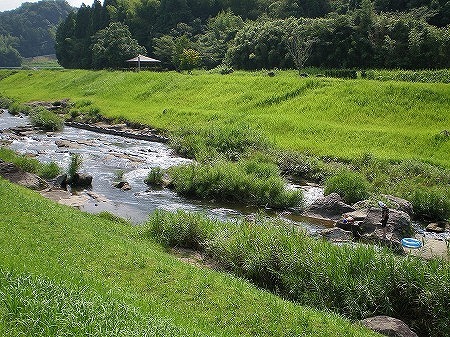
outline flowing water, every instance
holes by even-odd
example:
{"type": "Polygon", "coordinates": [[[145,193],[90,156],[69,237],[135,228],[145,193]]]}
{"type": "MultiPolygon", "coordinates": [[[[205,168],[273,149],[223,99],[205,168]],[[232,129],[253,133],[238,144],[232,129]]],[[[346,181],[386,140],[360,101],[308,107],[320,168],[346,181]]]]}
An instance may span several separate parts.
{"type": "MultiPolygon", "coordinates": [[[[144,180],[152,167],[160,167],[164,169],[172,166],[189,163],[190,160],[176,156],[166,144],[132,139],[89,131],[66,126],[62,132],[54,133],[40,133],[32,132],[24,136],[18,137],[7,132],[0,133],[0,140],[8,142],[10,148],[20,153],[35,156],[40,162],[48,162],[53,161],[63,168],[68,168],[72,153],[82,154],[83,164],[80,171],[93,175],[92,189],[71,192],[85,197],[85,202],[79,209],[93,213],[107,211],[136,223],[143,223],[152,211],[159,209],[174,211],[179,209],[189,211],[200,211],[212,216],[222,219],[228,219],[240,216],[251,216],[258,212],[256,208],[239,205],[222,204],[188,199],[179,196],[168,189],[149,189],[144,180]],[[118,176],[129,183],[132,189],[127,192],[113,187],[113,183],[118,180],[118,176]],[[61,147],[62,141],[64,145],[70,147],[61,147]]],[[[311,233],[315,233],[324,228],[322,224],[309,222],[302,218],[294,216],[285,212],[280,215],[267,211],[269,215],[282,217],[304,227],[311,233]]],[[[19,126],[24,126],[28,124],[27,117],[15,117],[5,112],[0,115],[0,131],[19,126]]],[[[323,196],[323,188],[316,186],[307,186],[289,185],[290,188],[300,188],[304,190],[306,204],[310,204],[316,199],[323,196]]]]}

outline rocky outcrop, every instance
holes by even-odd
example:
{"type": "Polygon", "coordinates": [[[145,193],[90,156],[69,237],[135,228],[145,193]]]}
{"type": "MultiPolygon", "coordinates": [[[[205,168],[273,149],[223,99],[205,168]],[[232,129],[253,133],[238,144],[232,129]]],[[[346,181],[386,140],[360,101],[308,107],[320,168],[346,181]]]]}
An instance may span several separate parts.
{"type": "Polygon", "coordinates": [[[408,200],[397,197],[390,195],[384,195],[384,196],[390,203],[392,208],[402,211],[406,213],[412,217],[414,213],[412,204],[408,200]]]}
{"type": "Polygon", "coordinates": [[[337,220],[341,218],[342,214],[355,211],[356,209],[351,206],[344,203],[338,193],[332,193],[322,198],[317,200],[308,207],[305,211],[305,216],[323,218],[337,220]]]}
{"type": "Polygon", "coordinates": [[[361,321],[362,324],[372,330],[381,334],[392,337],[418,337],[418,335],[414,332],[402,321],[398,319],[387,316],[376,316],[374,317],[368,318],[361,321]]]}
{"type": "Polygon", "coordinates": [[[68,179],[67,182],[71,187],[88,187],[92,185],[92,176],[85,174],[83,174],[75,173],[72,178],[73,179],[68,179]]]}
{"type": "Polygon", "coordinates": [[[119,181],[121,182],[117,182],[113,184],[113,187],[120,189],[124,191],[132,190],[131,189],[131,187],[128,182],[124,181],[119,181]]]}
{"type": "Polygon", "coordinates": [[[427,225],[426,230],[426,231],[430,232],[439,233],[443,233],[447,230],[450,230],[450,225],[447,223],[443,221],[438,221],[440,222],[431,223],[427,225]]]}
{"type": "Polygon", "coordinates": [[[3,162],[5,161],[0,160],[0,175],[6,179],[12,182],[34,190],[42,190],[49,187],[48,186],[47,182],[38,176],[34,174],[24,171],[13,163],[3,162]]]}

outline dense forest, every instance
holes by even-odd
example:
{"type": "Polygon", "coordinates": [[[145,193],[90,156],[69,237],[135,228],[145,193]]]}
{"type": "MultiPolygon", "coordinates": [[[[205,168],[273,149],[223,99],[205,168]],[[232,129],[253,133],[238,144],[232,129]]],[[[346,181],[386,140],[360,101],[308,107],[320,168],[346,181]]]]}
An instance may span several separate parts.
{"type": "Polygon", "coordinates": [[[444,0],[298,0],[138,0],[131,1],[107,0],[102,3],[97,0],[90,6],[83,6],[69,16],[58,28],[56,49],[58,58],[62,66],[70,68],[103,68],[124,66],[123,60],[145,51],[163,61],[164,67],[171,69],[188,69],[198,67],[212,68],[222,65],[239,69],[286,68],[309,66],[340,68],[444,68],[450,66],[450,1],[444,0]]]}
{"type": "Polygon", "coordinates": [[[21,63],[21,57],[30,57],[55,53],[55,35],[58,24],[62,22],[73,9],[66,1],[60,0],[53,1],[47,0],[34,3],[25,3],[15,10],[0,12],[0,66],[19,66],[21,63]]]}

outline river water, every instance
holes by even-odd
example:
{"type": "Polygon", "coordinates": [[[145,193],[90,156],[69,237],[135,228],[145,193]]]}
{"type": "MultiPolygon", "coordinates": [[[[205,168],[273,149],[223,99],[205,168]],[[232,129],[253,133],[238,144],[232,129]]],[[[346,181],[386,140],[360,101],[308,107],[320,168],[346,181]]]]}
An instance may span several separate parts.
{"type": "MultiPolygon", "coordinates": [[[[152,167],[160,167],[165,169],[175,165],[185,164],[192,161],[176,155],[166,144],[132,139],[89,131],[66,126],[62,132],[54,133],[31,133],[26,136],[18,137],[7,132],[0,133],[0,140],[9,143],[8,147],[20,153],[33,155],[41,162],[55,162],[64,169],[68,167],[72,153],[82,154],[83,164],[80,171],[93,176],[92,189],[72,192],[74,194],[85,196],[87,201],[80,209],[92,213],[107,211],[136,223],[141,223],[145,221],[150,213],[157,209],[173,211],[181,209],[187,211],[203,212],[210,216],[226,219],[235,218],[241,216],[251,216],[260,210],[245,206],[192,200],[181,197],[169,189],[149,189],[144,180],[152,167]],[[117,181],[119,173],[131,186],[131,190],[125,192],[112,186],[117,181]],[[70,147],[58,147],[57,142],[65,141],[70,147]]],[[[323,229],[323,225],[306,221],[301,217],[286,212],[279,214],[265,210],[269,216],[280,216],[307,229],[310,233],[314,234],[323,229]]],[[[28,125],[27,117],[15,117],[4,111],[0,116],[0,131],[15,127],[28,125]]],[[[304,190],[305,203],[309,204],[323,195],[323,188],[316,186],[300,186],[290,184],[289,188],[300,188],[304,190]]]]}

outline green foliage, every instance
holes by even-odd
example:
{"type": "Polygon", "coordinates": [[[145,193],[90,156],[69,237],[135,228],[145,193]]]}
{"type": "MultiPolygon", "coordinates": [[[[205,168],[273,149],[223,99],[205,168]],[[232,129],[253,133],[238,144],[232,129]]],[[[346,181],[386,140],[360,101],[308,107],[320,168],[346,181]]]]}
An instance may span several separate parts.
{"type": "Polygon", "coordinates": [[[181,212],[173,213],[158,211],[152,215],[147,225],[146,235],[150,235],[163,244],[171,246],[181,246],[202,250],[222,267],[240,277],[247,278],[259,286],[275,291],[282,296],[303,304],[322,309],[329,309],[356,320],[376,315],[394,316],[405,321],[419,333],[432,336],[444,336],[450,332],[450,327],[447,317],[449,313],[447,289],[450,284],[449,273],[450,265],[443,261],[428,261],[411,257],[406,258],[395,256],[386,251],[366,246],[337,246],[330,243],[312,238],[297,228],[289,224],[260,217],[253,222],[229,222],[223,223],[196,215],[181,212]]]}
{"type": "MultiPolygon", "coordinates": [[[[13,58],[15,61],[14,66],[20,66],[20,56],[27,57],[54,54],[55,32],[57,26],[72,10],[71,6],[65,1],[40,1],[35,3],[29,2],[23,3],[19,8],[9,11],[0,12],[0,30],[1,34],[13,37],[16,41],[14,47],[13,58]]],[[[0,66],[4,66],[1,61],[0,66]]]]}
{"type": "Polygon", "coordinates": [[[384,81],[401,81],[412,82],[435,83],[450,83],[450,69],[441,69],[439,70],[392,70],[388,71],[384,70],[369,70],[364,72],[364,78],[370,79],[374,79],[384,81]]]}
{"type": "Polygon", "coordinates": [[[299,207],[302,201],[302,195],[300,191],[291,191],[286,189],[283,179],[280,177],[278,169],[274,164],[253,159],[254,160],[243,160],[237,163],[225,162],[217,162],[213,164],[193,164],[169,168],[168,172],[175,190],[182,195],[203,199],[211,199],[232,202],[238,202],[253,205],[282,209],[290,207],[299,207]]]}
{"type": "Polygon", "coordinates": [[[352,204],[365,199],[369,197],[369,184],[365,177],[358,173],[353,172],[349,171],[342,171],[326,180],[324,194],[327,195],[331,193],[338,193],[347,204],[352,204]]]}
{"type": "Polygon", "coordinates": [[[33,109],[30,113],[30,120],[33,126],[36,126],[46,131],[59,131],[63,129],[64,123],[63,119],[53,112],[48,110],[43,107],[38,107],[33,109]]]}
{"type": "Polygon", "coordinates": [[[27,172],[33,173],[38,175],[44,179],[51,179],[56,177],[61,171],[60,167],[56,163],[52,162],[48,163],[41,163],[37,160],[24,155],[17,154],[12,150],[0,146],[0,159],[6,162],[12,162],[23,170],[27,172]]]}
{"type": "Polygon", "coordinates": [[[199,52],[193,49],[184,49],[180,57],[180,70],[192,70],[199,67],[201,62],[201,58],[199,52]]]}
{"type": "Polygon", "coordinates": [[[93,38],[92,53],[92,64],[95,69],[104,68],[118,68],[124,66],[126,60],[134,57],[140,54],[145,54],[146,52],[145,48],[139,45],[137,41],[132,37],[128,27],[124,24],[113,22],[106,28],[97,32],[93,38]]]}
{"type": "Polygon", "coordinates": [[[445,220],[450,218],[450,190],[440,187],[433,187],[433,188],[421,186],[413,188],[410,187],[408,191],[403,192],[405,197],[412,203],[414,211],[418,216],[430,220],[445,220]]]}
{"type": "Polygon", "coordinates": [[[17,47],[18,39],[13,37],[9,36],[0,35],[0,67],[20,67],[22,62],[21,56],[15,47],[17,47]]]}
{"type": "Polygon", "coordinates": [[[351,79],[355,79],[357,78],[357,74],[356,70],[344,69],[338,69],[334,70],[326,70],[325,72],[325,76],[328,77],[338,78],[351,79]]]}
{"type": "Polygon", "coordinates": [[[11,101],[8,108],[9,112],[13,115],[26,114],[26,115],[30,113],[32,109],[31,108],[30,106],[16,102],[11,101]]]}
{"type": "Polygon", "coordinates": [[[67,170],[68,181],[72,181],[72,180],[77,172],[78,174],[78,172],[82,165],[82,157],[81,155],[76,153],[71,155],[71,160],[67,170]]]}
{"type": "Polygon", "coordinates": [[[163,177],[165,172],[159,167],[154,167],[153,169],[152,167],[146,178],[144,181],[147,185],[154,186],[162,186],[163,184],[163,177]]]}
{"type": "Polygon", "coordinates": [[[375,333],[329,312],[322,312],[298,305],[256,288],[244,280],[206,268],[198,268],[168,254],[151,240],[143,239],[139,234],[145,227],[120,223],[63,206],[43,198],[35,193],[0,179],[0,251],[0,293],[0,302],[12,305],[0,308],[0,335],[14,335],[103,336],[123,334],[129,336],[193,336],[197,337],[210,336],[251,337],[257,334],[262,337],[279,337],[297,335],[308,337],[330,337],[351,335],[355,337],[376,337],[375,333]],[[21,331],[10,330],[20,326],[21,331]],[[49,330],[38,331],[43,326],[49,330]]]}

